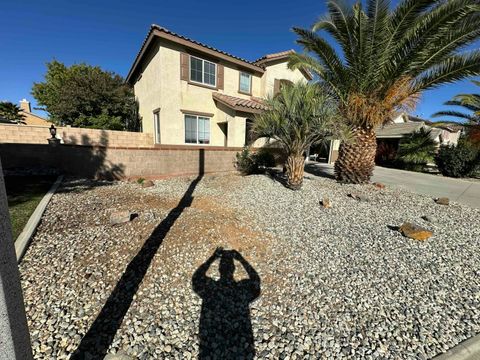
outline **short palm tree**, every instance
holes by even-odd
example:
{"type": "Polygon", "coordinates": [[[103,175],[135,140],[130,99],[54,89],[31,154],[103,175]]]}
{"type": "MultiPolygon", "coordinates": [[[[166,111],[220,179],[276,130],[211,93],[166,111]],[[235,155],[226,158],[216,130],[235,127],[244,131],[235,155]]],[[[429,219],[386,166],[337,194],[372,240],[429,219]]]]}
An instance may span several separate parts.
{"type": "MultiPolygon", "coordinates": [[[[448,116],[459,118],[463,120],[467,120],[468,124],[473,125],[480,125],[480,94],[460,94],[455,96],[452,100],[445,102],[444,105],[457,106],[462,107],[471,113],[467,113],[459,111],[441,111],[436,113],[432,115],[433,117],[448,116]]],[[[480,81],[473,80],[472,83],[480,87],[480,81]]]]}
{"type": "Polygon", "coordinates": [[[317,84],[296,83],[296,84],[282,86],[280,90],[276,95],[265,100],[268,109],[254,119],[253,132],[258,137],[264,137],[280,145],[287,157],[285,166],[287,175],[287,186],[295,190],[301,188],[303,182],[304,168],[304,152],[313,144],[330,135],[341,136],[335,105],[330,95],[326,93],[322,87],[317,84]]]}
{"type": "Polygon", "coordinates": [[[407,170],[422,171],[427,164],[434,163],[435,153],[437,149],[437,144],[431,135],[431,130],[428,130],[422,127],[417,131],[414,132],[400,141],[396,158],[402,162],[407,170]]]}
{"type": "Polygon", "coordinates": [[[11,102],[0,102],[0,117],[5,119],[9,122],[16,123],[22,123],[25,117],[18,105],[15,104],[11,102]]]}
{"type": "Polygon", "coordinates": [[[353,142],[342,143],[339,150],[339,157],[335,164],[336,177],[340,182],[359,183],[369,182],[373,171],[376,148],[375,128],[390,121],[397,111],[409,111],[414,107],[422,92],[440,85],[480,74],[480,50],[458,51],[479,38],[480,34],[479,0],[401,0],[393,10],[389,0],[368,0],[349,6],[340,0],[330,0],[328,4],[328,14],[316,22],[312,29],[293,28],[299,37],[298,43],[302,45],[308,54],[293,54],[289,61],[290,68],[303,68],[309,70],[328,86],[337,99],[342,117],[353,129],[353,142]],[[333,39],[337,46],[333,46],[329,39],[333,39]]]}

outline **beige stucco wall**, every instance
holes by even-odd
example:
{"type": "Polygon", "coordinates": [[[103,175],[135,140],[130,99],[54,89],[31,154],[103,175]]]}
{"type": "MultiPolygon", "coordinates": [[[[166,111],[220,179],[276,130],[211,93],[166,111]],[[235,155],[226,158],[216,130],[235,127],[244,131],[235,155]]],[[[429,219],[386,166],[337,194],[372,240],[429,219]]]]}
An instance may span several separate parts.
{"type": "MultiPolygon", "coordinates": [[[[134,90],[139,103],[139,111],[142,118],[143,132],[154,134],[153,111],[159,108],[160,120],[161,144],[178,145],[185,145],[184,112],[213,114],[210,118],[210,146],[225,146],[225,136],[220,124],[228,122],[228,137],[227,146],[240,147],[244,145],[245,139],[245,126],[247,118],[253,118],[253,114],[240,113],[229,109],[221,104],[215,102],[211,96],[214,91],[241,98],[249,99],[251,95],[239,94],[239,72],[243,70],[236,65],[224,61],[220,62],[224,67],[224,90],[211,89],[193,84],[180,79],[180,53],[186,50],[182,46],[165,40],[157,40],[145,58],[142,68],[142,76],[134,85],[134,90]]],[[[290,71],[284,62],[270,65],[264,74],[252,74],[252,96],[262,97],[268,92],[273,91],[274,78],[287,79],[294,82],[305,79],[300,71],[290,71]],[[268,91],[264,90],[267,85],[268,91]]]]}
{"type": "Polygon", "coordinates": [[[274,83],[275,79],[285,79],[290,81],[294,83],[301,81],[307,81],[305,77],[300,70],[295,70],[293,71],[287,68],[287,62],[284,58],[282,61],[273,62],[266,65],[266,71],[262,78],[262,89],[261,96],[263,97],[272,96],[274,89],[274,83]]]}

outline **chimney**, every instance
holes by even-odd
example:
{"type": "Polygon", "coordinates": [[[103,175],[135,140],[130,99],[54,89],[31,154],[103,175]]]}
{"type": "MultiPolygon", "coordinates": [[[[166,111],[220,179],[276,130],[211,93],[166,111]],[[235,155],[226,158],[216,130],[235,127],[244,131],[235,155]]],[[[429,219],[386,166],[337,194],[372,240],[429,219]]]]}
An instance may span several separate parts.
{"type": "Polygon", "coordinates": [[[24,99],[20,101],[20,107],[23,111],[28,112],[29,112],[30,114],[31,110],[30,102],[25,99],[24,99]]]}

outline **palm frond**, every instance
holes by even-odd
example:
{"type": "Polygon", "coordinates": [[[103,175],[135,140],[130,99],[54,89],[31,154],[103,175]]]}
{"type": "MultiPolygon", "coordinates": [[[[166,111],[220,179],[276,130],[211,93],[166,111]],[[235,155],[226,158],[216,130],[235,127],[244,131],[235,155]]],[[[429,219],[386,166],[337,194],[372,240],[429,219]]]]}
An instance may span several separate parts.
{"type": "Polygon", "coordinates": [[[423,91],[437,87],[440,85],[457,81],[480,74],[480,50],[474,50],[466,53],[454,55],[447,58],[437,64],[421,74],[414,80],[414,88],[416,92],[423,91]]]}

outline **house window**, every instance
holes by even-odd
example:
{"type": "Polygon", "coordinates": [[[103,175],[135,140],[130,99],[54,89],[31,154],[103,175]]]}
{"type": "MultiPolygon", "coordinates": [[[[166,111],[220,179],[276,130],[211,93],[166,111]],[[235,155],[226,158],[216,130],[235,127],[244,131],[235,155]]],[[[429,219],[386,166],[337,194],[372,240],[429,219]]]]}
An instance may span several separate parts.
{"type": "Polygon", "coordinates": [[[154,129],[155,139],[155,143],[160,144],[160,123],[159,110],[156,110],[153,115],[154,117],[154,129]]]}
{"type": "Polygon", "coordinates": [[[190,79],[191,81],[203,84],[214,87],[216,86],[216,64],[196,57],[190,56],[190,79]]]}
{"type": "Polygon", "coordinates": [[[243,72],[240,72],[239,89],[240,92],[243,93],[247,94],[251,94],[251,74],[243,72]]]}
{"type": "Polygon", "coordinates": [[[206,117],[199,116],[193,115],[185,115],[185,143],[202,144],[210,144],[210,119],[206,117]]]}

